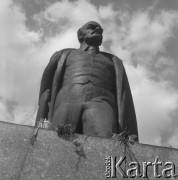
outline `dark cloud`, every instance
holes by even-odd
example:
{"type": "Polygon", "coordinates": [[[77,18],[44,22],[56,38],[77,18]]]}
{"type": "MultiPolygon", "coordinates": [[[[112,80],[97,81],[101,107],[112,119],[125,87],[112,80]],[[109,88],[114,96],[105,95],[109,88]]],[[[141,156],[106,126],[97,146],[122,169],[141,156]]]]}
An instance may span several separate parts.
{"type": "Polygon", "coordinates": [[[14,111],[15,107],[19,104],[15,101],[11,100],[5,100],[4,103],[6,107],[7,111],[7,113],[11,115],[11,116],[14,121],[14,111]]]}

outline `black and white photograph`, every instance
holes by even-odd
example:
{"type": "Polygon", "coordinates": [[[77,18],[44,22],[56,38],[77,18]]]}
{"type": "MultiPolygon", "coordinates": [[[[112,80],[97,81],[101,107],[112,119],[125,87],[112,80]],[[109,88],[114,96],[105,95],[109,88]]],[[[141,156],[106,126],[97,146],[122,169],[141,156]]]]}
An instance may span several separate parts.
{"type": "Polygon", "coordinates": [[[31,180],[59,180],[80,179],[84,180],[115,179],[178,179],[178,173],[178,0],[173,0],[0,0],[0,7],[0,91],[0,180],[31,180]]]}

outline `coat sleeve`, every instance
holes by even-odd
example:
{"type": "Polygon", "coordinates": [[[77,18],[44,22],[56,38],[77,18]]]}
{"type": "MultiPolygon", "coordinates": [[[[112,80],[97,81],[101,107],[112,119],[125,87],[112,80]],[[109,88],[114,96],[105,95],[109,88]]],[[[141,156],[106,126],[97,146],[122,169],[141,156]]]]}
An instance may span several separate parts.
{"type": "Polygon", "coordinates": [[[130,88],[126,72],[122,62],[119,58],[115,57],[114,56],[113,60],[115,68],[116,80],[116,87],[117,97],[118,113],[119,131],[122,132],[125,130],[127,130],[130,138],[138,142],[138,132],[137,123],[134,105],[130,88]]]}
{"type": "Polygon", "coordinates": [[[51,97],[52,84],[54,76],[54,74],[56,70],[58,62],[63,51],[58,51],[54,53],[50,59],[50,60],[43,73],[41,83],[39,95],[38,108],[36,119],[36,121],[35,125],[37,126],[38,123],[41,118],[47,118],[49,110],[48,103],[50,101],[51,97]]]}
{"type": "Polygon", "coordinates": [[[50,59],[50,60],[43,73],[41,81],[39,96],[39,101],[41,96],[47,89],[51,89],[54,75],[55,72],[57,67],[58,61],[59,60],[61,55],[63,51],[61,50],[62,51],[58,51],[54,53],[50,59]]]}

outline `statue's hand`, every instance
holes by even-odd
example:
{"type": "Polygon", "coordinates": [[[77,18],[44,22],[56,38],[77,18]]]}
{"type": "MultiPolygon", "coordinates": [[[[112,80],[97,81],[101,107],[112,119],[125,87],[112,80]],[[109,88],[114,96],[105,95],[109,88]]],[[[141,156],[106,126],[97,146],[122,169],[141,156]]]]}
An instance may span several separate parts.
{"type": "Polygon", "coordinates": [[[56,127],[52,124],[50,120],[45,119],[41,118],[38,124],[38,127],[41,128],[52,130],[56,130],[56,127]]]}

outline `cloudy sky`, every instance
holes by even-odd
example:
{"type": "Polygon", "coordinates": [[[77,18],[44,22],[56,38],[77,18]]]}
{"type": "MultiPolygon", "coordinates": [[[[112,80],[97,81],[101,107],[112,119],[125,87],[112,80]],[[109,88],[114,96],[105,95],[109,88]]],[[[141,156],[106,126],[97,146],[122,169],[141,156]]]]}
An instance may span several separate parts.
{"type": "Polygon", "coordinates": [[[133,96],[138,122],[139,135],[141,143],[173,147],[178,148],[178,62],[178,0],[172,0],[93,0],[29,0],[6,0],[0,2],[0,80],[1,84],[0,89],[0,120],[19,124],[34,125],[37,108],[38,95],[40,82],[42,73],[48,62],[50,57],[55,51],[68,47],[78,48],[79,44],[77,40],[76,32],[78,28],[88,21],[93,20],[98,21],[102,26],[104,30],[104,41],[101,49],[107,52],[113,53],[123,60],[128,76],[133,96]]]}

